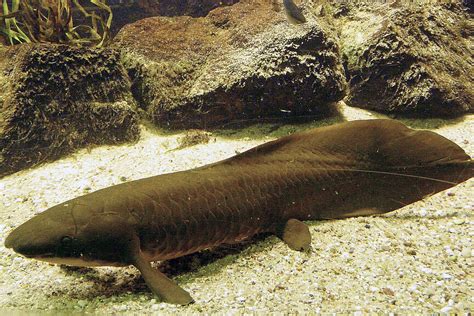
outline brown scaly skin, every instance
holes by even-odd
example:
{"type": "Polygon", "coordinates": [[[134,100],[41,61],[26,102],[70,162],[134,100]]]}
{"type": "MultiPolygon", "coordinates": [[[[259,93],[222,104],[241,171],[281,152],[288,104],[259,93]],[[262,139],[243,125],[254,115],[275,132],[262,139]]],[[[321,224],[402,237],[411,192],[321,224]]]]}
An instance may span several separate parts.
{"type": "Polygon", "coordinates": [[[310,243],[309,229],[300,221],[378,214],[391,211],[467,180],[474,175],[473,161],[456,144],[432,132],[411,130],[400,123],[388,120],[370,120],[345,123],[292,135],[254,148],[232,158],[196,169],[142,179],[110,187],[70,200],[47,210],[15,229],[4,242],[6,246],[25,256],[51,262],[85,266],[104,265],[136,265],[152,291],[169,303],[187,304],[193,301],[190,295],[161,273],[151,268],[149,261],[175,258],[223,243],[235,242],[262,232],[274,232],[294,250],[306,249],[310,243]]]}

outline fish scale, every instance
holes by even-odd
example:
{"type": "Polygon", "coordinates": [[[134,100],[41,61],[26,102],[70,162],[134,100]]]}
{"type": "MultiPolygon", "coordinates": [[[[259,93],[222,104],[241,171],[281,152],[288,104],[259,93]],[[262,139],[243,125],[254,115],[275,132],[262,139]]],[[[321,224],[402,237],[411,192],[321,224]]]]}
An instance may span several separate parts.
{"type": "MultiPolygon", "coordinates": [[[[194,236],[189,233],[189,228],[185,234],[179,234],[179,238],[174,238],[175,233],[171,232],[166,232],[170,239],[167,242],[177,255],[199,248],[211,246],[224,242],[230,242],[235,239],[240,239],[242,235],[250,236],[258,232],[265,231],[271,229],[274,221],[281,217],[281,208],[275,207],[277,203],[273,203],[274,206],[270,209],[263,206],[268,204],[269,198],[275,201],[281,201],[284,195],[292,185],[279,172],[267,180],[268,184],[258,181],[258,188],[276,187],[276,193],[271,193],[273,190],[268,189],[264,190],[270,193],[266,196],[256,196],[252,190],[252,184],[248,183],[243,187],[243,181],[240,186],[236,188],[230,184],[227,186],[219,185],[206,189],[206,195],[201,197],[211,204],[217,207],[209,209],[205,207],[195,207],[188,216],[193,213],[208,212],[212,216],[198,216],[202,220],[198,222],[199,227],[196,231],[203,231],[210,227],[222,227],[212,231],[207,240],[200,239],[196,240],[197,244],[192,243],[194,236]],[[243,198],[238,202],[233,200],[234,208],[232,209],[226,208],[225,197],[227,188],[237,189],[243,198]],[[236,229],[229,229],[228,224],[233,224],[236,229]],[[265,227],[259,222],[270,223],[265,227]],[[220,196],[213,192],[221,192],[220,196]],[[245,197],[249,197],[254,196],[253,200],[245,197]],[[257,222],[256,218],[260,218],[262,220],[257,222]],[[188,247],[182,247],[185,243],[188,247]]],[[[320,178],[314,177],[303,182],[299,185],[304,185],[308,182],[317,182],[320,178]]],[[[176,204],[174,210],[183,209],[177,206],[179,203],[175,201],[176,204]]],[[[159,254],[155,254],[155,260],[161,259],[159,254]]],[[[178,216],[174,221],[182,221],[181,216],[178,216]]],[[[174,254],[167,252],[164,257],[168,257],[174,254]]],[[[296,171],[294,176],[298,178],[296,171]]],[[[232,177],[238,177],[234,173],[232,177]]],[[[284,205],[284,201],[278,204],[284,205]]],[[[264,169],[263,173],[268,174],[264,169]]],[[[177,210],[176,214],[181,213],[177,210]]],[[[276,168],[274,165],[270,168],[276,168]]],[[[214,184],[217,182],[209,182],[214,184]]],[[[304,204],[303,200],[300,204],[304,204]]],[[[189,178],[185,181],[190,181],[189,178]]],[[[197,177],[204,177],[200,175],[197,177]]]]}

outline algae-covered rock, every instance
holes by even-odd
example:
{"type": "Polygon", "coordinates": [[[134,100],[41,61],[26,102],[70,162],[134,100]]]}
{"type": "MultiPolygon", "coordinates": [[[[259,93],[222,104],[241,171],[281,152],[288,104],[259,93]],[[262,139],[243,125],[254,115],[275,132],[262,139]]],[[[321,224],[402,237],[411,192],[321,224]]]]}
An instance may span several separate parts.
{"type": "Polygon", "coordinates": [[[148,3],[149,7],[155,6],[159,15],[166,16],[174,16],[187,15],[195,17],[204,16],[208,14],[212,10],[220,6],[230,5],[235,3],[240,0],[183,0],[179,1],[173,0],[162,0],[158,1],[148,0],[144,0],[143,3],[148,3]]]}
{"type": "Polygon", "coordinates": [[[258,2],[247,0],[230,6],[215,9],[204,18],[178,17],[171,18],[159,17],[149,18],[126,26],[117,34],[115,46],[122,50],[124,63],[132,80],[132,91],[139,103],[157,125],[174,128],[187,127],[209,127],[233,121],[250,120],[273,117],[290,117],[319,114],[327,111],[330,104],[342,98],[345,80],[336,44],[314,19],[301,26],[290,25],[283,13],[273,11],[270,3],[258,2]]]}
{"type": "Polygon", "coordinates": [[[147,17],[158,16],[180,16],[184,15],[196,17],[205,16],[213,9],[217,7],[231,5],[239,1],[237,0],[152,0],[129,0],[125,2],[121,0],[109,0],[107,3],[112,6],[113,16],[111,31],[115,34],[125,25],[147,17]]]}
{"type": "Polygon", "coordinates": [[[139,134],[138,119],[133,98],[130,92],[130,84],[125,72],[119,61],[119,54],[113,50],[106,49],[75,48],[62,45],[19,45],[1,49],[0,75],[0,175],[4,175],[36,164],[56,158],[75,149],[92,144],[114,144],[137,139],[139,134]]]}
{"type": "Polygon", "coordinates": [[[473,53],[474,44],[473,37],[474,22],[461,4],[444,4],[427,2],[422,5],[406,4],[399,1],[395,1],[390,4],[367,4],[362,3],[333,7],[326,11],[331,13],[330,18],[340,31],[340,45],[345,57],[347,70],[350,81],[350,94],[346,100],[349,105],[397,114],[424,116],[452,116],[474,111],[474,74],[473,53]]]}

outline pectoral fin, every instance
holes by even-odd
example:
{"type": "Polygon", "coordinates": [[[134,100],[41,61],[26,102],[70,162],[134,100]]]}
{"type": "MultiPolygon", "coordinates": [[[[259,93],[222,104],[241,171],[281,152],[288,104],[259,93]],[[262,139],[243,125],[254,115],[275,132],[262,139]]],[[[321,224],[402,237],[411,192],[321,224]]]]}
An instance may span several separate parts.
{"type": "Polygon", "coordinates": [[[285,242],[291,249],[300,251],[304,251],[310,248],[311,241],[311,237],[310,232],[308,226],[304,223],[296,219],[289,219],[277,232],[277,236],[285,242]]]}
{"type": "Polygon", "coordinates": [[[141,273],[146,283],[152,291],[154,293],[160,297],[164,301],[168,303],[183,305],[186,305],[194,302],[193,298],[191,297],[189,293],[180,287],[173,281],[166,276],[158,270],[152,268],[149,262],[144,259],[139,255],[135,260],[134,264],[138,269],[141,273]]]}

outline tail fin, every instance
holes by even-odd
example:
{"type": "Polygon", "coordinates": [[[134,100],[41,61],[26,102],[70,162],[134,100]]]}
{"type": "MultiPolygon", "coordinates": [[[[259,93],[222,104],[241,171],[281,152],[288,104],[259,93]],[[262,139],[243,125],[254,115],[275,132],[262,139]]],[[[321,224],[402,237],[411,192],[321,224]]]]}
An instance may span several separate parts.
{"type": "Polygon", "coordinates": [[[337,218],[361,215],[368,215],[389,212],[466,181],[474,176],[474,162],[464,151],[461,147],[440,135],[429,131],[421,131],[413,130],[396,121],[386,120],[350,122],[339,130],[327,131],[327,137],[316,146],[325,148],[340,153],[345,153],[345,157],[355,162],[353,170],[355,180],[349,194],[340,198],[341,203],[335,203],[336,207],[329,207],[324,217],[329,218],[337,218]]]}
{"type": "Polygon", "coordinates": [[[422,199],[426,196],[449,188],[474,176],[474,161],[457,145],[444,137],[432,132],[413,130],[396,121],[388,120],[369,120],[367,121],[355,121],[312,130],[282,138],[262,145],[220,163],[223,164],[275,164],[282,163],[281,167],[286,168],[285,163],[291,162],[295,166],[301,166],[299,171],[304,177],[313,177],[315,189],[296,191],[294,199],[300,198],[305,191],[304,204],[313,219],[324,218],[339,218],[360,215],[367,215],[388,212],[422,199]],[[318,187],[326,187],[325,191],[321,193],[318,187]]]}

